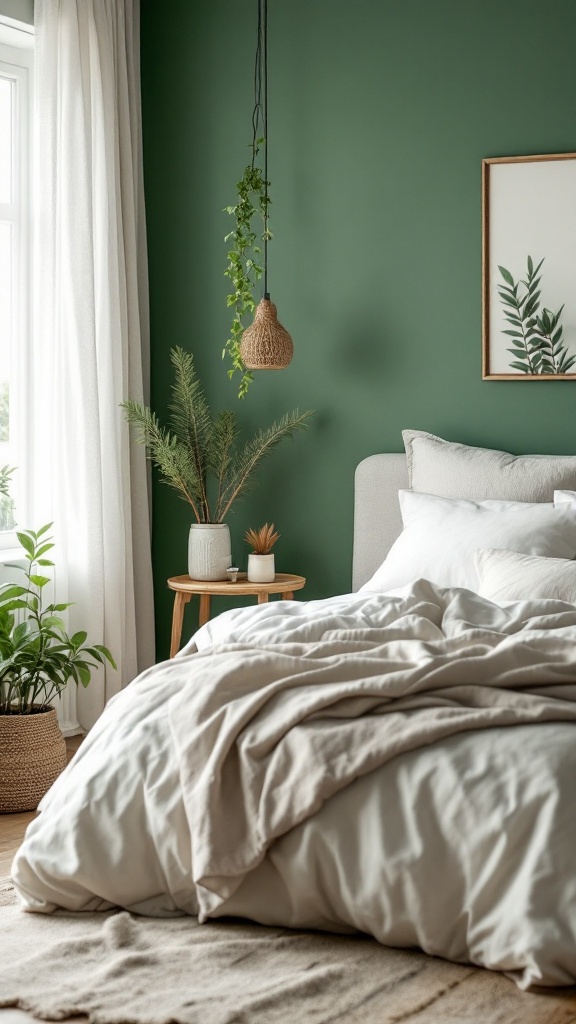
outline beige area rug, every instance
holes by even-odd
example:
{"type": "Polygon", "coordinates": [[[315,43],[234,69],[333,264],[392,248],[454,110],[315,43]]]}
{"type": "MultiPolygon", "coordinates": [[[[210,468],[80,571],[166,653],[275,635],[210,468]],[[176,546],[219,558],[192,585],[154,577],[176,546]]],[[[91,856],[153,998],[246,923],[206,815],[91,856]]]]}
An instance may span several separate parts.
{"type": "Polygon", "coordinates": [[[163,920],[136,917],[123,912],[105,915],[49,916],[25,914],[17,907],[15,894],[9,885],[0,884],[0,1007],[17,1007],[53,1021],[85,1013],[94,1024],[399,1024],[571,1024],[576,1020],[576,996],[523,994],[506,978],[483,970],[450,964],[416,952],[386,949],[370,939],[268,928],[237,922],[213,923],[199,926],[194,918],[163,920]]]}
{"type": "Polygon", "coordinates": [[[7,881],[3,878],[0,878],[0,908],[10,905],[13,905],[17,903],[17,895],[11,882],[7,881]]]}

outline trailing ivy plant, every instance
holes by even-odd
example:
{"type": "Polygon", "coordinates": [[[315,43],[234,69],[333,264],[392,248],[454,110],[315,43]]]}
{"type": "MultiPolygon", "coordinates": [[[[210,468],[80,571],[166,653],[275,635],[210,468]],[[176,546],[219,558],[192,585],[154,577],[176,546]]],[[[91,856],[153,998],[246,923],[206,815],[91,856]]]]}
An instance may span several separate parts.
{"type": "Polygon", "coordinates": [[[256,283],[262,276],[263,270],[260,262],[261,250],[259,242],[270,240],[272,236],[267,224],[270,201],[268,194],[269,183],[265,178],[261,168],[256,163],[260,146],[266,141],[263,137],[252,141],[252,158],[237,186],[237,204],[225,207],[225,212],[235,218],[235,228],[225,236],[225,242],[231,243],[225,274],[229,279],[233,288],[227,297],[227,305],[234,308],[231,331],[222,353],[222,358],[229,354],[232,364],[227,374],[231,380],[237,370],[241,375],[238,396],[244,398],[254,375],[244,367],[240,352],[240,346],[242,335],[247,326],[244,317],[253,313],[256,305],[253,294],[256,283]]]}
{"type": "Polygon", "coordinates": [[[509,366],[526,374],[537,375],[567,374],[576,361],[576,354],[571,356],[563,338],[563,329],[560,320],[564,305],[555,313],[545,307],[541,309],[540,296],[541,269],[544,262],[544,258],[535,266],[532,258],[528,255],[526,279],[515,282],[511,273],[503,265],[498,268],[505,283],[497,286],[506,321],[511,326],[503,332],[512,339],[512,347],[507,350],[515,357],[509,366]]]}

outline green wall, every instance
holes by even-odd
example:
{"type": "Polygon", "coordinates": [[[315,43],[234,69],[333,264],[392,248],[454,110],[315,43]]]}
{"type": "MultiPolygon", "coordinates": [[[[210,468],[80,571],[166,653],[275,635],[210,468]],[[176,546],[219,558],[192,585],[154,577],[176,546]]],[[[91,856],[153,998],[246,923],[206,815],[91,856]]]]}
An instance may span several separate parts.
{"type": "MultiPolygon", "coordinates": [[[[231,224],[221,208],[234,201],[234,186],[247,159],[250,133],[256,0],[142,0],[142,73],[146,192],[151,290],[153,405],[162,415],[170,392],[169,348],[178,343],[192,350],[213,408],[235,407],[247,431],[296,406],[317,410],[311,428],[276,453],[260,474],[258,486],[230,519],[235,560],[245,565],[244,528],[272,519],[283,534],[277,548],[277,569],[304,573],[310,582],[302,595],[313,598],[350,590],[354,467],[360,459],[378,451],[401,451],[401,429],[411,427],[430,430],[450,439],[522,452],[575,452],[576,389],[571,382],[482,382],[481,377],[481,158],[491,156],[576,150],[575,0],[295,0],[269,0],[269,164],[274,239],[269,252],[270,292],[295,343],[295,357],[287,371],[260,375],[241,404],[219,358],[228,327],[225,233],[231,224]]],[[[162,486],[154,489],[154,548],[159,656],[166,656],[171,612],[165,577],[186,571],[188,508],[162,486]]],[[[192,630],[196,608],[192,608],[186,629],[192,630]]]]}

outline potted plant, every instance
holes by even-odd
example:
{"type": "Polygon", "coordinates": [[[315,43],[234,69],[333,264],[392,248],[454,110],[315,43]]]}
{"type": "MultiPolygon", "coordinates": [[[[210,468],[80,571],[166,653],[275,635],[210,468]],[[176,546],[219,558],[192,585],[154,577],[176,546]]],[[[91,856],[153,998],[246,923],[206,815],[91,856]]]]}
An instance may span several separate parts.
{"type": "MultiPolygon", "coordinates": [[[[13,530],[16,524],[14,517],[14,502],[10,494],[11,477],[15,470],[6,465],[0,468],[0,531],[13,530]]],[[[0,388],[0,434],[1,434],[4,418],[7,413],[4,409],[5,401],[4,391],[0,388]]]]}
{"type": "Polygon", "coordinates": [[[248,564],[247,577],[249,582],[266,583],[274,581],[275,575],[275,559],[272,548],[281,535],[275,531],[274,524],[267,523],[258,530],[250,529],[246,531],[244,539],[252,548],[252,552],[248,557],[248,564]]]}
{"type": "Polygon", "coordinates": [[[283,440],[292,436],[296,430],[305,426],[310,413],[294,410],[237,448],[239,429],[235,414],[229,410],[222,411],[213,419],[195,371],[192,355],[177,347],[171,351],[171,360],[175,370],[175,379],[170,406],[169,429],[162,427],[156,415],[142,404],[132,401],[123,403],[127,421],[136,427],[138,441],[146,445],[148,456],[159,470],[162,480],[190,505],[195,520],[190,529],[188,553],[188,571],[192,579],[204,581],[225,580],[231,561],[230,532],[225,520],[234,502],[244,494],[253,482],[255,469],[283,440]]]}
{"type": "Polygon", "coordinates": [[[25,576],[21,584],[8,583],[0,587],[0,813],[33,810],[66,765],[66,746],[51,701],[58,696],[70,680],[88,686],[93,668],[106,662],[116,667],[110,651],[101,645],[84,646],[88,635],[83,630],[69,636],[60,615],[70,604],[44,603],[44,589],[52,581],[43,572],[54,563],[45,556],[54,547],[47,524],[37,531],[27,530],[16,533],[23,552],[24,567],[16,566],[25,576]]]}

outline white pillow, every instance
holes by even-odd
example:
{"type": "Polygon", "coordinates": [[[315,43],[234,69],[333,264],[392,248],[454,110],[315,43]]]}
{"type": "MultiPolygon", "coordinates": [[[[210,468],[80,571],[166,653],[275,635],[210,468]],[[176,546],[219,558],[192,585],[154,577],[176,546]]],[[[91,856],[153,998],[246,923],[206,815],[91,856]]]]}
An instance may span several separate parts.
{"type": "Polygon", "coordinates": [[[570,490],[554,490],[554,503],[555,507],[560,507],[567,504],[576,509],[576,491],[570,490]]]}
{"type": "Polygon", "coordinates": [[[403,430],[403,436],[407,459],[410,486],[413,490],[455,498],[464,498],[476,500],[499,499],[527,502],[552,502],[554,489],[576,489],[576,456],[551,456],[531,455],[515,456],[506,452],[469,446],[446,441],[432,434],[421,431],[403,430]]]}
{"type": "Polygon", "coordinates": [[[508,550],[481,549],[477,554],[477,564],[480,582],[478,591],[480,595],[496,602],[510,600],[551,599],[563,601],[576,605],[576,562],[571,560],[522,554],[508,550]]]}
{"type": "Polygon", "coordinates": [[[494,500],[478,502],[461,499],[457,500],[400,489],[399,498],[404,530],[390,550],[386,559],[374,575],[360,590],[383,592],[411,583],[420,578],[425,578],[443,587],[462,587],[477,591],[479,582],[475,556],[479,548],[503,548],[535,555],[571,559],[576,555],[576,514],[568,505],[556,508],[551,504],[506,502],[494,500]]]}

